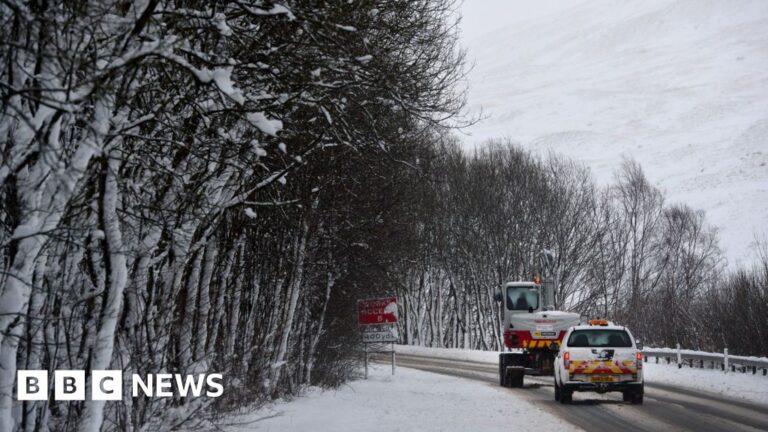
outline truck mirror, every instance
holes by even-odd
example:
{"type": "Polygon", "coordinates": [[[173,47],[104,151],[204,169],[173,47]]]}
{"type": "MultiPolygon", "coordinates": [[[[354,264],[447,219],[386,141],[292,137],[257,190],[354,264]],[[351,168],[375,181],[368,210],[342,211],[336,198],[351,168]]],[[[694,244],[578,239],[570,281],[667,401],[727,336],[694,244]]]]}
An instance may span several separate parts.
{"type": "Polygon", "coordinates": [[[503,299],[502,294],[500,291],[496,291],[494,297],[495,301],[497,302],[501,302],[503,299]]]}
{"type": "Polygon", "coordinates": [[[640,340],[636,340],[636,348],[641,351],[643,350],[643,344],[640,340]]]}

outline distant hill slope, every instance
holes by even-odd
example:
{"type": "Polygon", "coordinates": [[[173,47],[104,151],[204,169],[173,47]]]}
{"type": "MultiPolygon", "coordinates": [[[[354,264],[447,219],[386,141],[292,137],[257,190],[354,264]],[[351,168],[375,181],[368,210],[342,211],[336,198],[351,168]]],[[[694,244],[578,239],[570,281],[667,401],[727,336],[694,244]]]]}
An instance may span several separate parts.
{"type": "Polygon", "coordinates": [[[681,201],[707,212],[708,220],[721,229],[721,243],[731,264],[752,262],[747,258],[754,234],[768,234],[768,0],[662,0],[640,1],[614,1],[562,2],[563,8],[529,20],[519,16],[513,22],[464,43],[475,66],[469,77],[469,112],[483,111],[489,118],[468,129],[465,141],[468,151],[488,138],[508,136],[526,147],[543,151],[554,150],[588,164],[601,184],[609,182],[624,156],[639,160],[651,181],[665,191],[669,201],[681,201]]]}

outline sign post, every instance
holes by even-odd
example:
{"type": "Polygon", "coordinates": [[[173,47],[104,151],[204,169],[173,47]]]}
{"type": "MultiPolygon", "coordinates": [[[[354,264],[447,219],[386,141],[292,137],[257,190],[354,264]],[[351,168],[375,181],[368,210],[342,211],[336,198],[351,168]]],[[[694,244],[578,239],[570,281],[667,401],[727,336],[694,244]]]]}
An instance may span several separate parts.
{"type": "Polygon", "coordinates": [[[360,327],[364,349],[365,378],[368,378],[368,362],[370,353],[387,353],[391,354],[392,374],[395,375],[395,357],[394,344],[398,339],[396,324],[397,324],[398,314],[396,297],[382,298],[358,300],[358,323],[360,327]]]}

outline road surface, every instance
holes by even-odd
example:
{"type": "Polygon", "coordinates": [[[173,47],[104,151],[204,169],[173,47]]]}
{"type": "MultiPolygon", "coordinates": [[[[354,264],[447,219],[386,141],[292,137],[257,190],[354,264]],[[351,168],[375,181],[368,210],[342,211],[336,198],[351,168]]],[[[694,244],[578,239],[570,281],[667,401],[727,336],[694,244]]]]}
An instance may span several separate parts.
{"type": "MultiPolygon", "coordinates": [[[[553,381],[551,377],[525,377],[525,388],[511,388],[507,390],[525,398],[532,403],[587,431],[599,430],[646,431],[768,431],[768,406],[726,398],[677,387],[646,383],[644,405],[633,405],[623,402],[620,393],[609,393],[602,395],[589,392],[575,392],[572,405],[563,405],[554,401],[553,381]]],[[[412,368],[485,382],[493,386],[498,386],[498,365],[491,364],[411,355],[397,354],[397,366],[412,368]]]]}

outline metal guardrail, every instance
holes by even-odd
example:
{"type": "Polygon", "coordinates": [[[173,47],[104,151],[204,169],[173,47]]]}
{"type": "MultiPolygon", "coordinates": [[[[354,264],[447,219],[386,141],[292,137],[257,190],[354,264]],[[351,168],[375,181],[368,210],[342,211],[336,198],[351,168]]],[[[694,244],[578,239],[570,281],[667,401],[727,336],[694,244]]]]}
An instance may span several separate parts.
{"type": "Polygon", "coordinates": [[[734,372],[738,371],[745,373],[749,371],[756,375],[758,370],[762,370],[762,375],[768,375],[768,358],[737,356],[729,355],[726,348],[723,353],[708,353],[681,349],[679,345],[676,349],[668,348],[644,348],[642,351],[644,357],[644,361],[648,363],[648,358],[656,358],[656,363],[659,363],[659,359],[665,359],[668,365],[674,361],[680,369],[684,366],[715,369],[718,368],[724,371],[729,371],[734,372]]]}

